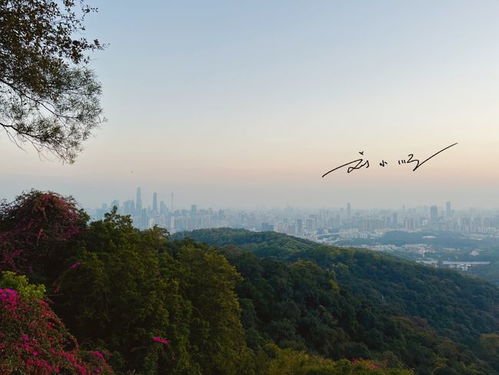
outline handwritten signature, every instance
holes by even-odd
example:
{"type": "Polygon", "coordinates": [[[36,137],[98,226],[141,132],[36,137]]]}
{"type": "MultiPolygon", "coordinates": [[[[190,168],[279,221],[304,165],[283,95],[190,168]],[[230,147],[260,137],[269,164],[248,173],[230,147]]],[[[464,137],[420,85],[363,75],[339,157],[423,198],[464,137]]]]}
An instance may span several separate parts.
{"type": "MultiPolygon", "coordinates": [[[[457,142],[456,142],[438,151],[422,161],[420,159],[416,159],[412,153],[408,154],[407,159],[402,159],[397,161],[398,165],[409,164],[414,164],[413,172],[434,157],[446,150],[458,144],[457,142]]],[[[369,168],[370,166],[369,160],[362,158],[360,158],[346,163],[332,169],[323,174],[322,178],[333,172],[342,168],[347,167],[347,173],[363,168],[369,168]]],[[[382,159],[380,163],[379,161],[379,166],[384,167],[390,163],[382,159]]],[[[360,151],[359,154],[364,157],[364,151],[360,151]]]]}

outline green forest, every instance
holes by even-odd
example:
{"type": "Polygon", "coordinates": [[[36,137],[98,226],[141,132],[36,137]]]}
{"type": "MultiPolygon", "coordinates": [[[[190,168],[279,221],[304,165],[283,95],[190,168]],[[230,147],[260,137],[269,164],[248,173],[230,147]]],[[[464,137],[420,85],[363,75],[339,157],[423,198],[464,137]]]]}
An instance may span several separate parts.
{"type": "Polygon", "coordinates": [[[168,232],[158,227],[142,231],[134,228],[130,218],[111,211],[100,221],[90,222],[89,217],[72,199],[50,192],[31,191],[0,207],[0,258],[2,274],[0,281],[0,374],[380,374],[499,374],[498,287],[448,271],[441,271],[365,250],[334,248],[276,233],[225,229],[202,230],[170,236],[168,232]]]}
{"type": "MultiPolygon", "coordinates": [[[[390,231],[383,234],[380,238],[374,239],[355,239],[347,241],[339,241],[334,244],[342,247],[346,246],[371,247],[380,244],[394,244],[398,246],[417,243],[426,244],[437,249],[432,255],[432,259],[439,261],[476,261],[470,253],[470,252],[478,250],[480,255],[480,261],[490,262],[490,264],[473,267],[466,271],[469,274],[476,276],[493,284],[499,287],[499,249],[495,238],[469,238],[461,233],[440,231],[420,231],[416,232],[396,231],[390,231]]],[[[413,260],[418,260],[420,255],[405,251],[395,250],[390,253],[402,258],[413,260]]]]}

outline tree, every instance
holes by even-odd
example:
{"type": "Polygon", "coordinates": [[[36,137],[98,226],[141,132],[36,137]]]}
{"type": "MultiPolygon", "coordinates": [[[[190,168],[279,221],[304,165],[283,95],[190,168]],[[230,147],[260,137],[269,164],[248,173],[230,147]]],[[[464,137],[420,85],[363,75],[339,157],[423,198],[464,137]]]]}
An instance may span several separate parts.
{"type": "Polygon", "coordinates": [[[133,228],[130,216],[120,216],[114,208],[103,220],[91,223],[80,238],[81,251],[57,282],[58,286],[52,297],[54,308],[83,346],[107,350],[112,354],[110,363],[117,372],[134,372],[144,374],[252,374],[252,352],[246,347],[235,286],[240,277],[223,256],[198,244],[173,244],[164,230],[158,227],[143,231],[133,228]]]}
{"type": "Polygon", "coordinates": [[[24,143],[31,143],[38,152],[49,151],[64,161],[72,164],[81,148],[82,142],[88,138],[92,130],[103,121],[100,100],[101,88],[93,73],[88,67],[89,60],[87,52],[103,48],[98,40],[89,41],[77,35],[85,30],[84,24],[85,16],[97,10],[86,5],[83,0],[78,1],[70,0],[57,1],[51,0],[0,0],[0,94],[0,126],[5,130],[8,137],[19,146],[24,143]]]}
{"type": "Polygon", "coordinates": [[[54,281],[69,266],[69,260],[75,253],[75,247],[73,242],[85,228],[88,217],[83,211],[78,208],[75,201],[70,197],[64,197],[52,192],[33,191],[18,196],[12,203],[0,202],[0,268],[4,270],[11,270],[23,272],[39,281],[48,282],[54,281]]]}
{"type": "Polygon", "coordinates": [[[266,373],[268,375],[341,375],[345,374],[368,375],[412,375],[413,371],[405,369],[388,367],[386,361],[358,360],[349,361],[345,359],[335,361],[322,357],[304,352],[288,349],[281,349],[273,344],[267,344],[264,349],[270,359],[266,373]]]}
{"type": "Polygon", "coordinates": [[[173,330],[171,320],[177,307],[172,301],[171,294],[175,293],[175,284],[161,277],[157,249],[166,240],[158,229],[142,232],[134,228],[129,217],[117,215],[116,209],[106,215],[104,220],[93,222],[82,237],[82,249],[71,266],[63,273],[57,283],[57,294],[52,297],[56,311],[83,345],[107,349],[112,353],[111,362],[114,368],[123,372],[127,370],[156,375],[158,368],[171,369],[175,364],[180,342],[173,330]],[[158,342],[153,338],[164,338],[168,343],[158,342]]]}
{"type": "Polygon", "coordinates": [[[177,244],[173,255],[176,262],[165,263],[163,271],[165,274],[178,275],[180,291],[184,299],[189,301],[192,307],[190,318],[190,333],[189,342],[192,355],[205,375],[218,374],[245,374],[252,373],[252,353],[246,346],[244,330],[240,320],[240,308],[235,288],[237,282],[241,281],[241,277],[234,267],[230,265],[226,258],[212,249],[199,244],[186,242],[177,244]]]}

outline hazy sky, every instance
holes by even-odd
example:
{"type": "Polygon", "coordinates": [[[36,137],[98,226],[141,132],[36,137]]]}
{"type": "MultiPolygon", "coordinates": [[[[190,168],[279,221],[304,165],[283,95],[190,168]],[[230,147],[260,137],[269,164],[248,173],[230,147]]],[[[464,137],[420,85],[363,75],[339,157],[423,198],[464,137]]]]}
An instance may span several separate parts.
{"type": "Polygon", "coordinates": [[[165,201],[173,190],[178,206],[196,203],[202,207],[300,206],[331,207],[351,202],[354,207],[393,207],[452,202],[455,207],[479,206],[499,208],[499,1],[488,1],[380,1],[148,1],[109,0],[92,2],[100,11],[88,19],[88,35],[110,44],[106,50],[93,55],[92,65],[103,85],[103,105],[108,122],[95,132],[74,165],[63,165],[53,158],[41,160],[27,145],[25,153],[0,135],[1,196],[9,199],[29,188],[48,189],[72,195],[85,206],[92,207],[111,200],[132,198],[138,185],[147,196],[156,190],[165,201]],[[460,144],[442,153],[414,172],[407,166],[396,163],[411,153],[422,159],[455,142],[460,144]],[[359,157],[360,150],[370,162],[370,168],[351,172],[339,170],[321,179],[325,171],[359,157]],[[382,160],[389,162],[384,168],[377,164],[382,160]]]}

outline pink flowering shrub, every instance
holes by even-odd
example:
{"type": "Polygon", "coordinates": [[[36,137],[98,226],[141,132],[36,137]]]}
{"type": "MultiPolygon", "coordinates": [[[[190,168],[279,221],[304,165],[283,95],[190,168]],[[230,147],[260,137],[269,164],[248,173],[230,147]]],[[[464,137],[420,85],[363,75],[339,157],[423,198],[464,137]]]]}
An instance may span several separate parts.
{"type": "Polygon", "coordinates": [[[161,343],[167,345],[169,344],[169,340],[156,336],[154,337],[152,337],[152,339],[153,341],[161,343]]]}
{"type": "Polygon", "coordinates": [[[8,288],[0,288],[0,374],[10,374],[16,371],[27,374],[35,374],[44,375],[66,373],[83,375],[114,374],[101,352],[86,352],[80,351],[77,341],[66,329],[58,317],[43,300],[21,296],[16,290],[8,288]]]}
{"type": "Polygon", "coordinates": [[[72,263],[69,267],[69,269],[75,269],[83,265],[83,262],[74,262],[76,263],[72,263]]]}
{"type": "Polygon", "coordinates": [[[0,204],[0,269],[18,271],[29,275],[38,274],[48,277],[57,276],[67,264],[67,259],[74,255],[69,244],[85,227],[88,217],[77,206],[73,199],[64,197],[52,192],[32,191],[20,196],[13,202],[0,204]]]}

